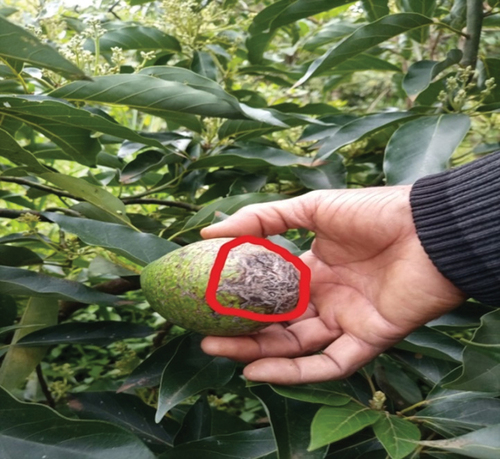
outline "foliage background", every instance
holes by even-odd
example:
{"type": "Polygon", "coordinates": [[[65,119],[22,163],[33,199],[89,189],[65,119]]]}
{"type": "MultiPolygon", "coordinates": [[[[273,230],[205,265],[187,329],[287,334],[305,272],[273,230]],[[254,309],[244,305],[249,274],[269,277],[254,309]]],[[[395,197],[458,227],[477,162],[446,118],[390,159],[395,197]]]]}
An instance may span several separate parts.
{"type": "MultiPolygon", "coordinates": [[[[0,454],[1,458],[177,458],[427,458],[498,458],[500,446],[499,312],[474,300],[420,329],[347,380],[293,387],[245,384],[239,364],[202,354],[198,337],[164,321],[144,301],[137,278],[143,266],[173,249],[200,240],[199,229],[251,203],[285,199],[311,190],[408,184],[422,176],[459,165],[499,149],[500,3],[496,0],[321,0],[239,1],[233,0],[57,2],[5,1],[0,9],[0,454]]],[[[314,235],[298,230],[272,239],[297,254],[308,249],[314,235]]]]}

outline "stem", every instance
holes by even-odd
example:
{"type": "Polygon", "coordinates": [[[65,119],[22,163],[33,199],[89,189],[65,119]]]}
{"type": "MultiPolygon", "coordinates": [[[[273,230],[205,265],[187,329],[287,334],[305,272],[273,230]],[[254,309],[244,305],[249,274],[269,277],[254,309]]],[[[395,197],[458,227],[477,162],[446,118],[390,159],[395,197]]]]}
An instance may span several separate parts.
{"type": "Polygon", "coordinates": [[[31,93],[30,92],[27,86],[25,81],[22,77],[21,74],[16,71],[10,64],[7,60],[1,59],[4,64],[8,67],[17,78],[23,87],[24,92],[27,94],[31,93]]]}
{"type": "Polygon", "coordinates": [[[397,412],[399,413],[396,414],[403,414],[407,412],[411,411],[422,406],[424,406],[430,402],[427,400],[423,400],[421,401],[416,403],[397,412]]]}
{"type": "Polygon", "coordinates": [[[155,204],[163,206],[172,207],[176,207],[186,209],[192,211],[199,211],[201,208],[201,206],[197,206],[189,203],[173,201],[159,199],[151,198],[142,199],[134,197],[124,198],[122,200],[125,205],[136,204],[155,204]]]}
{"type": "Polygon", "coordinates": [[[61,190],[45,185],[25,179],[21,178],[15,177],[0,176],[0,181],[14,183],[31,187],[36,188],[61,197],[65,197],[80,201],[82,201],[82,199],[75,196],[65,191],[61,190]]]}
{"type": "Polygon", "coordinates": [[[46,399],[48,404],[51,408],[55,408],[55,401],[52,396],[45,380],[40,364],[39,363],[36,367],[36,372],[41,389],[46,399]]]}
{"type": "Polygon", "coordinates": [[[455,33],[464,37],[469,38],[469,37],[468,33],[465,33],[460,30],[454,28],[445,23],[438,21],[434,23],[436,24],[436,25],[447,29],[455,33]]]}
{"type": "Polygon", "coordinates": [[[483,18],[483,4],[482,0],[467,0],[467,38],[465,42],[461,64],[462,67],[470,67],[474,70],[476,67],[479,50],[483,18]]]}

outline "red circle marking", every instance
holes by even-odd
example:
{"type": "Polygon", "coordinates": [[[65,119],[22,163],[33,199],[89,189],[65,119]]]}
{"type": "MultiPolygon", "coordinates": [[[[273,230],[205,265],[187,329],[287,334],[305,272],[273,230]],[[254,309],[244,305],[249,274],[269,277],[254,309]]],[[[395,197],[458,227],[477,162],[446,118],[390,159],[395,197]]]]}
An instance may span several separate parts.
{"type": "Polygon", "coordinates": [[[211,308],[218,313],[224,315],[232,315],[262,322],[278,322],[289,321],[297,318],[303,314],[306,310],[309,302],[310,284],[311,275],[310,270],[301,259],[291,253],[286,249],[269,241],[269,240],[252,236],[240,236],[222,245],[217,255],[210,273],[205,296],[206,301],[211,308]],[[300,271],[299,290],[299,299],[295,308],[291,312],[278,314],[265,314],[224,306],[218,302],[216,295],[219,282],[225,263],[230,251],[234,248],[245,243],[249,243],[262,246],[280,255],[287,261],[293,264],[300,271]]]}

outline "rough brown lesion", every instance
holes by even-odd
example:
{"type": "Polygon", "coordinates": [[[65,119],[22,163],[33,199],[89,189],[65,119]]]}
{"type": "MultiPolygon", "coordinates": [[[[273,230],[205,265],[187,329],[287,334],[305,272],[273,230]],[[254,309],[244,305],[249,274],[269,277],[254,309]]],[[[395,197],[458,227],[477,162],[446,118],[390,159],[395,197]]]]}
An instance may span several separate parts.
{"type": "Polygon", "coordinates": [[[263,248],[249,248],[244,246],[252,244],[243,244],[241,252],[235,249],[231,252],[228,261],[234,274],[229,276],[222,276],[223,279],[219,285],[217,292],[230,294],[241,298],[240,308],[257,307],[264,307],[269,314],[276,314],[289,312],[296,307],[299,297],[299,272],[292,263],[288,262],[278,254],[263,248]]]}

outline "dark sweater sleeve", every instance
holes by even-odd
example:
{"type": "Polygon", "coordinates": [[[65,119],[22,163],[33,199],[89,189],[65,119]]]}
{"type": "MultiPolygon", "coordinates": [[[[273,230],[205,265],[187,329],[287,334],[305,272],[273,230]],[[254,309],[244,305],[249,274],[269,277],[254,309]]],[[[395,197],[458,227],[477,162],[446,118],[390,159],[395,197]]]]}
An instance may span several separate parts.
{"type": "Polygon", "coordinates": [[[419,179],[412,187],[410,198],[414,222],[421,242],[428,255],[440,272],[467,295],[489,305],[500,306],[500,151],[458,168],[419,179]]]}

